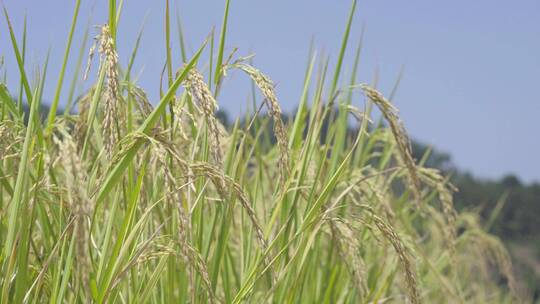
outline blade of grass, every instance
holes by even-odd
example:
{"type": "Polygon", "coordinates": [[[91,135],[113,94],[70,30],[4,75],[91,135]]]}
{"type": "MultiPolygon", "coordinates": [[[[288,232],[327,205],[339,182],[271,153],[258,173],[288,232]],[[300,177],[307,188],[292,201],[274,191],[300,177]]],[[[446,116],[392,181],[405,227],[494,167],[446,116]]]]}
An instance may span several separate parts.
{"type": "MultiPolygon", "coordinates": [[[[10,35],[12,47],[14,51],[16,58],[17,63],[21,77],[21,81],[28,101],[31,102],[33,99],[32,94],[24,68],[24,61],[21,55],[14,33],[9,16],[7,10],[5,6],[3,6],[3,10],[8,27],[10,35]]],[[[19,100],[19,104],[23,101],[19,100]]]]}
{"type": "Polygon", "coordinates": [[[82,63],[86,49],[87,44],[89,36],[89,22],[85,29],[83,36],[83,40],[79,50],[76,65],[70,85],[68,93],[67,101],[64,110],[64,115],[71,113],[71,108],[73,104],[74,99],[74,95],[79,84],[79,80],[82,63]]]}
{"type": "Polygon", "coordinates": [[[217,89],[219,83],[221,79],[222,72],[222,68],[224,53],[224,49],[226,37],[228,17],[229,11],[230,0],[226,0],[225,7],[220,36],[220,40],[215,70],[214,83],[217,89]]]}
{"type": "Polygon", "coordinates": [[[64,53],[64,56],[61,69],[59,74],[56,88],[54,97],[52,102],[50,106],[45,133],[47,136],[51,133],[56,115],[58,105],[63,84],[67,63],[69,56],[71,48],[74,33],[78,18],[79,11],[80,7],[80,0],[76,0],[72,21],[64,53]]]}
{"type": "MultiPolygon", "coordinates": [[[[33,141],[33,137],[35,130],[35,118],[38,114],[39,100],[33,100],[30,110],[30,116],[22,151],[21,160],[18,171],[13,197],[9,206],[7,214],[8,220],[7,233],[3,247],[4,257],[9,257],[16,249],[15,238],[16,232],[18,232],[20,227],[19,223],[21,206],[24,204],[25,190],[29,172],[29,167],[28,160],[31,153],[31,145],[33,141]]],[[[4,262],[3,268],[5,272],[8,268],[6,264],[9,260],[9,259],[4,262]]],[[[9,294],[3,294],[2,298],[6,300],[9,298],[9,294]]],[[[6,278],[11,277],[11,273],[4,272],[6,278]]],[[[10,280],[4,280],[4,285],[10,285],[10,280]]],[[[39,92],[39,88],[36,88],[34,96],[39,92]]],[[[9,289],[4,286],[3,290],[8,291],[9,289]]]]}
{"type": "Polygon", "coordinates": [[[180,43],[180,47],[182,62],[185,63],[187,62],[187,56],[185,44],[185,37],[182,26],[181,21],[181,19],[178,10],[176,12],[176,18],[178,35],[179,43],[180,43]]]}
{"type": "Polygon", "coordinates": [[[116,8],[117,10],[116,4],[116,0],[109,0],[109,14],[108,19],[109,23],[109,27],[112,38],[115,44],[116,44],[116,27],[117,13],[116,8]]]}
{"type": "Polygon", "coordinates": [[[335,69],[333,78],[330,92],[330,96],[333,96],[335,94],[337,86],[341,72],[342,67],[345,53],[347,46],[353,19],[354,15],[356,11],[357,0],[353,0],[351,6],[347,23],[345,31],[343,35],[341,46],[339,54],[337,63],[335,69]]]}

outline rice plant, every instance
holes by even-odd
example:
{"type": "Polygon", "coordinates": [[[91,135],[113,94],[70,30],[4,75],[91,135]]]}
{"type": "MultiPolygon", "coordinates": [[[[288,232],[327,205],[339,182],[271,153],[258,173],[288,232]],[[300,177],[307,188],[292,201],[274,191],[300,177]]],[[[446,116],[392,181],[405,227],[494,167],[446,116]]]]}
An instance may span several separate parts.
{"type": "Polygon", "coordinates": [[[0,303],[266,303],[513,303],[522,301],[508,254],[499,240],[483,231],[476,214],[455,212],[451,195],[456,190],[438,170],[423,167],[423,159],[414,160],[404,125],[391,101],[373,85],[358,83],[355,77],[359,59],[359,47],[349,82],[342,71],[356,4],[353,0],[336,66],[331,73],[330,59],[310,52],[298,110],[292,117],[283,115],[271,76],[258,69],[251,58],[225,53],[229,0],[226,4],[220,36],[211,34],[194,54],[171,49],[169,8],[167,4],[165,33],[167,48],[160,100],[151,100],[133,79],[132,65],[137,53],[136,47],[127,66],[121,66],[115,44],[121,6],[109,0],[109,20],[98,27],[86,70],[80,52],[76,74],[72,76],[72,87],[92,73],[96,80],[73,106],[69,100],[64,114],[57,114],[68,57],[72,55],[71,42],[78,18],[80,0],[77,0],[60,75],[55,78],[56,93],[46,120],[40,115],[44,88],[56,75],[48,75],[46,61],[38,73],[29,74],[24,65],[25,53],[13,31],[7,10],[3,11],[9,27],[1,31],[10,36],[20,73],[20,96],[0,82],[0,268],[0,303]],[[216,118],[221,88],[232,73],[249,78],[260,92],[252,95],[257,106],[232,125],[225,125],[216,118]],[[172,62],[171,52],[181,52],[185,62],[172,62]],[[29,105],[28,115],[23,110],[23,99],[29,105]],[[382,116],[371,115],[376,107],[382,116]]]}

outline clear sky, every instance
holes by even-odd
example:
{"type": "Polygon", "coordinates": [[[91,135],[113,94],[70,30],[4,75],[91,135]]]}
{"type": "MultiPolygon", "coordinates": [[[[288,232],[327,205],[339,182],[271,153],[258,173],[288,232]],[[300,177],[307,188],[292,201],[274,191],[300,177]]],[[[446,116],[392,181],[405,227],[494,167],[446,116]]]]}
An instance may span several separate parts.
{"type": "MultiPolygon", "coordinates": [[[[352,51],[359,39],[362,24],[366,25],[359,81],[370,82],[375,69],[379,69],[381,91],[388,93],[403,65],[404,75],[395,101],[410,135],[452,155],[455,163],[479,176],[496,178],[512,172],[527,181],[540,180],[540,6],[539,0],[459,0],[447,1],[415,0],[403,1],[359,0],[351,35],[352,51]]],[[[255,64],[278,84],[278,97],[286,110],[293,110],[298,102],[310,41],[314,37],[315,45],[335,60],[351,1],[333,0],[231,0],[230,25],[226,48],[239,47],[239,55],[256,54],[255,64]]],[[[45,91],[45,98],[52,99],[75,1],[61,0],[3,0],[17,32],[21,34],[24,15],[28,18],[28,69],[43,62],[49,46],[51,51],[48,87],[45,91]]],[[[154,98],[158,93],[160,72],[164,62],[164,1],[125,0],[118,38],[121,62],[126,64],[140,27],[147,15],[137,66],[142,72],[139,82],[154,98]]],[[[224,0],[171,0],[174,10],[179,12],[190,50],[196,49],[214,26],[220,26],[224,4],[224,0]]],[[[85,25],[106,23],[107,0],[83,0],[70,68],[74,63],[85,25]]],[[[221,108],[237,114],[245,109],[249,90],[247,86],[231,85],[219,101],[221,108]]],[[[17,72],[5,22],[2,17],[0,24],[0,54],[5,56],[9,87],[14,91],[17,72]]],[[[173,58],[179,60],[179,47],[175,42],[173,58]]],[[[347,63],[352,62],[350,50],[347,63]]]]}

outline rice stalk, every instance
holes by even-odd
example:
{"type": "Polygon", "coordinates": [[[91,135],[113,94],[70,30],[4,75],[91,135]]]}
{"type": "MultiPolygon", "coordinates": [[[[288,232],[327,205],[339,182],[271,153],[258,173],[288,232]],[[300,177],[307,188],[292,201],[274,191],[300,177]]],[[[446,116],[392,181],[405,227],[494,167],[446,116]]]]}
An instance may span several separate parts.
{"type": "Polygon", "coordinates": [[[369,99],[376,104],[389,124],[393,135],[397,143],[402,162],[404,163],[407,169],[409,178],[409,186],[414,196],[415,201],[418,207],[422,199],[420,185],[420,181],[418,177],[416,165],[412,155],[412,150],[408,136],[397,114],[397,109],[379,92],[366,84],[362,84],[360,87],[369,99]]]}
{"type": "Polygon", "coordinates": [[[192,69],[189,73],[185,83],[186,88],[194,100],[202,109],[205,119],[210,131],[212,141],[211,141],[214,159],[218,166],[222,167],[222,154],[220,140],[221,136],[217,120],[215,116],[215,112],[218,108],[217,103],[210,90],[204,81],[203,76],[196,69],[192,69]]]}
{"type": "Polygon", "coordinates": [[[419,288],[417,281],[417,276],[415,266],[411,259],[409,251],[405,246],[401,238],[397,233],[394,227],[389,224],[374,212],[372,208],[368,206],[360,206],[370,211],[369,219],[373,220],[376,227],[386,240],[390,242],[393,247],[404,270],[405,276],[405,281],[408,289],[409,299],[413,304],[421,303],[419,288]]]}
{"type": "Polygon", "coordinates": [[[275,92],[275,86],[271,79],[259,70],[250,65],[241,62],[232,64],[231,67],[238,68],[248,74],[263,94],[265,98],[265,102],[268,108],[269,113],[273,120],[273,129],[279,147],[280,155],[278,164],[281,173],[280,178],[280,184],[283,185],[288,177],[290,169],[289,164],[288,137],[286,129],[282,119],[282,111],[275,92]]]}
{"type": "Polygon", "coordinates": [[[89,282],[89,274],[92,270],[91,263],[91,258],[88,254],[88,250],[90,241],[90,231],[87,222],[93,211],[93,206],[87,195],[86,190],[87,176],[85,175],[86,169],[78,151],[76,143],[68,132],[65,129],[60,131],[59,137],[55,135],[53,139],[58,148],[59,153],[57,162],[63,169],[64,179],[67,183],[67,187],[69,198],[68,202],[70,211],[76,219],[74,227],[76,236],[77,253],[76,257],[77,265],[77,270],[80,275],[83,286],[88,286],[89,282]]]}
{"type": "Polygon", "coordinates": [[[443,210],[447,224],[444,228],[445,235],[447,239],[447,244],[453,267],[457,267],[457,263],[455,260],[456,250],[455,246],[456,240],[456,230],[457,214],[454,208],[453,197],[452,193],[457,191],[457,188],[450,183],[446,181],[444,177],[439,174],[438,170],[425,168],[421,168],[418,172],[420,173],[420,178],[437,191],[437,194],[443,210]]]}
{"type": "Polygon", "coordinates": [[[357,288],[362,296],[365,294],[367,289],[366,282],[366,266],[361,254],[361,246],[358,240],[355,236],[355,231],[351,225],[343,219],[335,218],[329,218],[328,221],[333,237],[337,245],[338,252],[345,263],[348,267],[347,268],[353,278],[357,288]]]}
{"type": "Polygon", "coordinates": [[[121,121],[120,119],[121,111],[119,111],[120,97],[118,74],[118,56],[112,36],[108,25],[103,25],[101,28],[101,32],[99,35],[99,49],[101,65],[106,69],[106,75],[107,81],[104,96],[104,109],[103,130],[103,134],[105,141],[105,150],[107,153],[108,157],[111,157],[114,147],[120,136],[120,127],[121,121]]]}

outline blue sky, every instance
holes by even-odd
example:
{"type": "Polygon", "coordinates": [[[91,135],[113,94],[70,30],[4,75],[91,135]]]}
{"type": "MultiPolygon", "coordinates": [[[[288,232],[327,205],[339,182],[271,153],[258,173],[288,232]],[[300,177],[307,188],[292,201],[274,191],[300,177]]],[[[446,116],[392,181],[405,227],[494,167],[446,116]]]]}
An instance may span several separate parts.
{"type": "MultiPolygon", "coordinates": [[[[359,40],[362,24],[366,25],[361,65],[358,80],[366,83],[372,80],[375,69],[379,69],[380,89],[388,94],[402,66],[405,73],[395,101],[410,135],[452,155],[455,163],[479,176],[496,178],[508,173],[514,173],[527,181],[540,180],[540,96],[540,0],[476,0],[432,1],[426,0],[392,1],[360,0],[351,35],[351,51],[359,40]]],[[[228,50],[238,46],[240,55],[255,53],[255,64],[278,84],[278,97],[286,110],[294,110],[299,98],[309,44],[313,37],[318,51],[330,55],[335,60],[351,1],[305,0],[232,0],[227,45],[228,50]]],[[[44,61],[48,46],[51,52],[48,87],[45,91],[46,99],[52,99],[56,76],[59,70],[75,1],[59,0],[3,0],[17,32],[22,33],[23,18],[26,13],[28,20],[28,53],[27,70],[44,61]]],[[[164,1],[126,0],[119,30],[119,49],[122,64],[127,62],[138,32],[146,16],[146,23],[136,69],[143,70],[139,82],[154,98],[158,93],[160,72],[164,62],[164,1]]],[[[224,4],[224,0],[171,0],[174,10],[179,11],[190,50],[196,49],[214,26],[220,26],[224,4]]],[[[88,1],[84,0],[68,73],[74,63],[85,25],[106,23],[107,0],[88,1]]],[[[245,110],[249,91],[247,79],[233,75],[219,102],[222,109],[235,113],[245,110]]],[[[0,55],[5,55],[9,88],[16,90],[17,72],[4,19],[0,23],[0,55]]],[[[180,61],[178,43],[173,48],[173,59],[180,61]]],[[[347,64],[351,63],[352,52],[348,52],[347,64]]]]}

